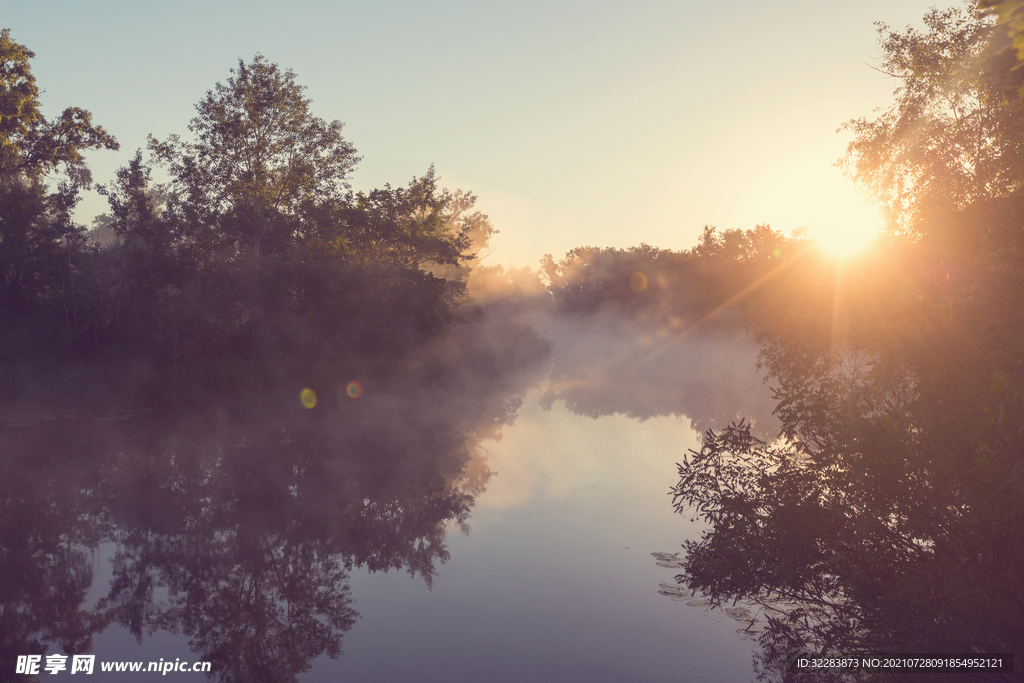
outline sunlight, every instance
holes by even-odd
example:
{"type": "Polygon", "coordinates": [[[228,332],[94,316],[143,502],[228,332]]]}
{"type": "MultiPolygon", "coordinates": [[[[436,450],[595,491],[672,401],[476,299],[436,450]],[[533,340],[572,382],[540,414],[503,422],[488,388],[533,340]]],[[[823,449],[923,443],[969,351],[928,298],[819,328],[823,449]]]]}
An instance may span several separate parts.
{"type": "Polygon", "coordinates": [[[765,167],[762,174],[753,179],[754,190],[745,195],[738,207],[748,218],[747,223],[767,222],[775,229],[788,232],[802,225],[818,247],[840,258],[852,255],[867,247],[878,233],[883,221],[877,205],[866,196],[832,164],[841,151],[830,145],[796,150],[765,167]]]}
{"type": "Polygon", "coordinates": [[[860,228],[849,226],[836,226],[829,228],[815,228],[810,231],[810,236],[815,244],[828,253],[839,258],[849,257],[860,252],[870,244],[877,234],[877,230],[869,226],[860,228]]]}

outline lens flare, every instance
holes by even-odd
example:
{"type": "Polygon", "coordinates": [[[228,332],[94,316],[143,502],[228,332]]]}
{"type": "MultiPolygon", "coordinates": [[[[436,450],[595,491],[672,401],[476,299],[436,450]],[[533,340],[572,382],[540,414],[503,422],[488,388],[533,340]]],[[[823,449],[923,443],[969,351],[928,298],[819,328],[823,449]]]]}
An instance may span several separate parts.
{"type": "Polygon", "coordinates": [[[346,388],[346,393],[349,398],[353,399],[357,399],[361,397],[363,392],[363,389],[359,382],[355,381],[351,381],[346,388]]]}
{"type": "Polygon", "coordinates": [[[648,280],[645,274],[641,272],[634,272],[629,279],[629,284],[633,291],[638,292],[644,291],[648,285],[648,280]]]}
{"type": "Polygon", "coordinates": [[[305,408],[310,409],[315,408],[317,401],[317,397],[315,392],[309,388],[304,388],[300,394],[300,401],[305,408]]]}

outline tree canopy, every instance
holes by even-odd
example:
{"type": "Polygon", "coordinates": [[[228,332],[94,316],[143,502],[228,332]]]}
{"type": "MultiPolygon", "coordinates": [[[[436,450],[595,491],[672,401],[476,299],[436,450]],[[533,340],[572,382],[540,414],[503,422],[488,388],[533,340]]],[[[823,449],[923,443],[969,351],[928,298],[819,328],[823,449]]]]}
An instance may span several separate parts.
{"type": "Polygon", "coordinates": [[[116,140],[101,127],[93,125],[91,115],[88,111],[75,107],[66,108],[54,121],[48,121],[40,111],[39,92],[29,62],[35,55],[32,51],[12,40],[8,28],[0,31],[0,176],[8,177],[19,172],[31,177],[51,172],[61,167],[78,183],[88,182],[88,173],[83,160],[82,152],[89,149],[119,149],[116,140]]]}
{"type": "Polygon", "coordinates": [[[977,5],[980,11],[996,18],[998,24],[1005,29],[1005,44],[998,46],[1003,50],[1012,47],[1016,52],[1017,65],[1024,63],[1024,3],[1020,0],[978,0],[977,5]]]}
{"type": "Polygon", "coordinates": [[[980,199],[1004,197],[1019,191],[1024,164],[1023,119],[1013,113],[1019,111],[1017,88],[1024,82],[1024,74],[1007,69],[1007,57],[992,49],[997,37],[988,20],[960,7],[943,10],[933,9],[924,17],[925,33],[912,28],[896,33],[883,23],[877,23],[882,57],[878,69],[898,81],[894,103],[877,117],[852,120],[842,127],[855,135],[843,164],[853,179],[871,192],[886,212],[890,229],[920,235],[932,228],[930,208],[938,206],[956,211],[980,199]]]}
{"type": "Polygon", "coordinates": [[[287,218],[296,214],[304,203],[338,200],[347,186],[347,176],[358,161],[355,150],[341,135],[342,123],[335,121],[328,123],[310,113],[311,101],[303,95],[304,87],[295,83],[295,74],[257,55],[249,65],[240,60],[226,84],[217,83],[196,106],[197,114],[188,127],[196,139],[187,142],[174,134],[162,143],[151,136],[149,146],[155,157],[167,165],[176,191],[180,196],[189,218],[201,224],[203,230],[214,233],[211,238],[249,252],[254,262],[260,262],[263,240],[287,230],[287,218]]]}
{"type": "Polygon", "coordinates": [[[763,636],[767,677],[786,678],[787,658],[796,652],[1014,652],[1024,647],[1019,615],[1024,599],[1018,573],[1024,561],[1024,352],[1022,328],[1024,179],[1014,73],[1000,61],[989,22],[957,8],[926,15],[927,31],[892,31],[881,24],[882,68],[899,79],[895,103],[876,118],[853,121],[847,168],[888,208],[891,223],[878,251],[841,264],[799,255],[756,293],[748,310],[762,347],[761,361],[776,392],[782,439],[771,444],[757,440],[742,423],[706,436],[703,446],[684,460],[674,492],[676,508],[711,524],[700,541],[690,542],[681,582],[720,603],[748,597],[762,604],[769,625],[763,636]]]}
{"type": "Polygon", "coordinates": [[[210,386],[232,384],[224,375],[285,374],[290,364],[317,364],[362,350],[398,355],[461,321],[469,302],[464,289],[471,261],[494,232],[486,216],[473,210],[473,194],[441,188],[432,168],[403,186],[353,193],[348,180],[360,157],[342,134],[343,123],[318,118],[295,74],[260,56],[239,63],[225,82],[216,84],[198,103],[187,136],[149,137],[150,159],[168,171],[169,183],[158,185],[141,151],[98,191],[107,197],[111,213],[96,219],[105,239],[74,222],[72,211],[89,177],[81,153],[98,147],[116,148],[116,142],[82,110],[71,108],[53,122],[41,115],[36,85],[28,65],[34,53],[11,40],[6,29],[0,36],[0,313],[9,325],[0,327],[0,343],[29,354],[100,354],[110,349],[130,349],[160,366],[186,368],[189,377],[209,376],[210,386]],[[54,188],[47,186],[47,174],[57,170],[68,176],[54,188]]]}
{"type": "Polygon", "coordinates": [[[12,344],[17,349],[26,343],[26,337],[35,336],[34,347],[40,340],[66,339],[79,316],[75,276],[84,241],[84,230],[73,221],[72,211],[79,200],[79,190],[88,185],[91,178],[82,153],[91,149],[118,149],[117,141],[101,127],[93,125],[90,112],[71,106],[54,120],[48,120],[40,111],[39,90],[29,64],[35,53],[12,40],[9,29],[0,30],[0,317],[6,324],[0,325],[0,349],[12,344]],[[55,189],[48,184],[51,173],[63,173],[55,189]]]}

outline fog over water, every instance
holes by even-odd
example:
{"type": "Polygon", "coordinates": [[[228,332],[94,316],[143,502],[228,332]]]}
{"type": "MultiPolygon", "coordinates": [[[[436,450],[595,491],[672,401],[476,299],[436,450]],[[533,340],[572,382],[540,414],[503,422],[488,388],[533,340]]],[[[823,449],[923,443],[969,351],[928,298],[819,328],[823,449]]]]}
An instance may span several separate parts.
{"type": "Polygon", "coordinates": [[[684,417],[697,433],[720,428],[741,418],[753,423],[755,434],[768,441],[777,436],[778,426],[772,415],[771,391],[756,368],[757,346],[748,336],[734,329],[684,330],[609,314],[576,321],[553,318],[535,324],[553,341],[553,368],[546,381],[543,403],[547,406],[560,399],[575,414],[597,418],[618,413],[641,421],[660,416],[684,417]]]}
{"type": "MultiPolygon", "coordinates": [[[[751,643],[735,633],[737,622],[656,594],[675,572],[655,565],[651,552],[678,552],[683,539],[699,537],[700,528],[672,512],[668,493],[685,450],[699,447],[699,431],[746,416],[760,434],[773,435],[770,394],[755,371],[756,346],[739,332],[710,331],[687,335],[607,315],[575,320],[533,313],[532,326],[498,317],[470,323],[412,355],[387,378],[359,377],[361,395],[298,377],[293,385],[194,413],[156,409],[137,416],[97,411],[6,413],[0,433],[6,481],[1,570],[4,576],[5,666],[23,653],[93,653],[99,661],[211,660],[215,680],[604,680],[750,677],[751,643]],[[316,407],[307,410],[298,399],[303,387],[316,391],[316,407]]],[[[125,675],[96,671],[97,680],[125,675]]]]}

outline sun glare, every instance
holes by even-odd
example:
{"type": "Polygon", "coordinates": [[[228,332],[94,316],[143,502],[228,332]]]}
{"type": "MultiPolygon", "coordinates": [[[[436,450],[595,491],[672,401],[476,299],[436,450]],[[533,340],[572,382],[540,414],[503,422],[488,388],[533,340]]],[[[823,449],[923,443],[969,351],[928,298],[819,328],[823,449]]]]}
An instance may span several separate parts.
{"type": "Polygon", "coordinates": [[[766,166],[753,180],[752,186],[744,192],[739,208],[747,218],[746,223],[768,222],[772,228],[786,232],[802,226],[816,245],[827,253],[839,258],[850,257],[861,252],[873,242],[883,222],[877,205],[860,191],[832,162],[843,152],[833,143],[793,149],[766,166]]]}
{"type": "Polygon", "coordinates": [[[877,230],[870,226],[861,227],[843,226],[835,226],[830,228],[820,228],[812,229],[810,235],[816,245],[828,253],[840,258],[849,257],[862,251],[869,245],[877,234],[877,230]]]}
{"type": "Polygon", "coordinates": [[[841,259],[854,256],[869,248],[879,233],[882,222],[878,207],[849,187],[849,191],[840,196],[838,192],[825,210],[820,209],[812,222],[808,225],[809,235],[815,245],[828,254],[841,259]]]}

